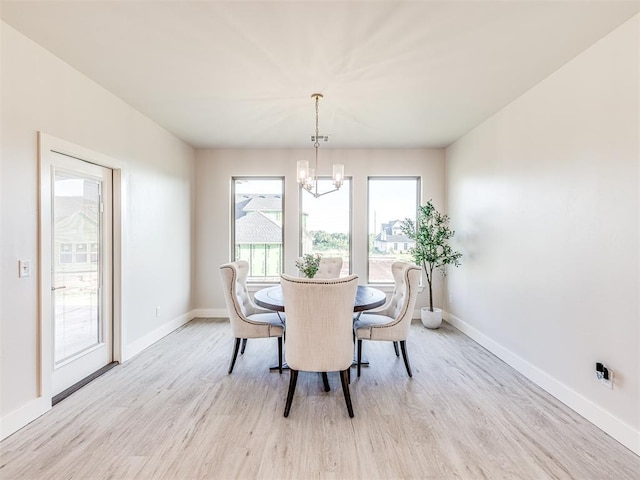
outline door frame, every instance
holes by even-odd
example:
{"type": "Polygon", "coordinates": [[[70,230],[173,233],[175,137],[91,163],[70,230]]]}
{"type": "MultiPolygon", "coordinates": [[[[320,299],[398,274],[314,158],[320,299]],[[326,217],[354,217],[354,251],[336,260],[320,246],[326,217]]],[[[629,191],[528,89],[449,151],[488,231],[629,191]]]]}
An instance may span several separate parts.
{"type": "Polygon", "coordinates": [[[51,302],[51,273],[52,231],[51,219],[52,211],[52,159],[50,153],[54,152],[111,169],[113,173],[112,251],[112,272],[113,360],[118,362],[122,360],[123,329],[122,320],[122,268],[124,256],[123,245],[123,215],[126,193],[124,188],[126,176],[124,162],[42,132],[38,132],[39,190],[39,266],[38,270],[39,280],[39,296],[38,397],[44,397],[50,406],[52,398],[52,375],[54,362],[51,302]]]}

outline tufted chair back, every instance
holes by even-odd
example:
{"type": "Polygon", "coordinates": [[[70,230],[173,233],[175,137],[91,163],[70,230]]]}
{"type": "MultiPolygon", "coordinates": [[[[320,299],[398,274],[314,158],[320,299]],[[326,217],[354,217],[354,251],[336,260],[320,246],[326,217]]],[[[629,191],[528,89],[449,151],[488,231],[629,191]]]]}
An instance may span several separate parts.
{"type": "MultiPolygon", "coordinates": [[[[249,269],[248,262],[241,260],[221,265],[220,270],[223,286],[223,290],[232,329],[234,336],[238,338],[257,338],[281,335],[280,327],[277,332],[273,328],[272,322],[266,323],[263,317],[265,310],[260,309],[253,303],[246,286],[246,281],[249,269]]],[[[272,315],[278,316],[274,312],[272,315]]]]}
{"type": "Polygon", "coordinates": [[[318,270],[314,278],[324,279],[329,278],[336,278],[340,277],[340,273],[342,268],[343,260],[341,257],[329,257],[325,258],[321,258],[318,270]]]}
{"type": "MultiPolygon", "coordinates": [[[[421,268],[413,264],[402,262],[394,262],[391,267],[394,280],[394,290],[389,301],[380,313],[396,320],[386,327],[394,326],[400,330],[399,336],[406,338],[410,327],[411,319],[417,298],[418,288],[420,280],[421,268]]],[[[383,334],[380,332],[376,332],[372,334],[375,339],[377,333],[383,334]]]]}
{"type": "MultiPolygon", "coordinates": [[[[411,270],[407,267],[416,267],[418,271],[418,284],[420,279],[419,274],[420,270],[419,267],[403,262],[394,262],[391,267],[392,273],[394,280],[394,290],[389,300],[383,308],[378,312],[393,318],[397,318],[408,305],[407,298],[412,293],[408,286],[410,278],[409,272],[411,270]]],[[[417,294],[417,287],[415,290],[415,294],[417,294]]]]}
{"type": "Polygon", "coordinates": [[[300,278],[282,275],[281,282],[287,318],[286,360],[293,369],[306,371],[325,372],[340,371],[349,368],[353,359],[352,318],[354,301],[357,287],[357,275],[336,279],[316,279],[300,278]]]}

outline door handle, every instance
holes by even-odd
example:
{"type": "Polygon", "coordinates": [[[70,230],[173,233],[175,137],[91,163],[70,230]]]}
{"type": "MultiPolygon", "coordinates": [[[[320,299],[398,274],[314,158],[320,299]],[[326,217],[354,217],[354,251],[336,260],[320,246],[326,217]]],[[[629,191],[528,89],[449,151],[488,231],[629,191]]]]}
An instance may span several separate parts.
{"type": "Polygon", "coordinates": [[[65,289],[68,287],[64,286],[60,286],[58,287],[53,287],[52,286],[51,291],[53,291],[61,289],[65,289]]]}

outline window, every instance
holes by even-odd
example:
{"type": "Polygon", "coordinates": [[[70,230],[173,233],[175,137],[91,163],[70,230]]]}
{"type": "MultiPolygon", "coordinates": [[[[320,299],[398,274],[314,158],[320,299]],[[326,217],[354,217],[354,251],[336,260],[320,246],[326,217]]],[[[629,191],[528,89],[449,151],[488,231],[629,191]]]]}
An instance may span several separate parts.
{"type": "Polygon", "coordinates": [[[391,264],[396,261],[413,261],[409,251],[415,243],[402,233],[401,224],[404,219],[409,218],[415,221],[419,201],[420,181],[419,177],[369,177],[368,182],[368,236],[369,240],[368,283],[393,283],[393,277],[391,271],[391,264]]]}
{"type": "Polygon", "coordinates": [[[98,243],[91,243],[91,262],[93,263],[97,263],[98,261],[98,243]]]}
{"type": "Polygon", "coordinates": [[[75,262],[78,263],[87,263],[87,244],[84,243],[80,243],[75,245],[75,262]]]}
{"type": "Polygon", "coordinates": [[[232,235],[233,239],[235,260],[246,260],[249,264],[248,282],[265,282],[278,281],[279,277],[283,270],[283,199],[284,179],[280,177],[256,178],[244,178],[234,177],[232,181],[233,213],[232,235]]]}
{"type": "MultiPolygon", "coordinates": [[[[300,249],[301,254],[317,253],[325,257],[341,257],[343,260],[341,276],[348,275],[351,270],[350,264],[351,238],[351,179],[346,178],[341,188],[336,192],[317,198],[300,189],[300,224],[301,228],[300,249]]],[[[331,179],[319,179],[318,190],[324,192],[333,189],[331,179]]]]}
{"type": "Polygon", "coordinates": [[[70,243],[61,243],[60,246],[60,263],[63,264],[68,263],[72,263],[73,261],[73,256],[72,249],[73,245],[70,243]]]}

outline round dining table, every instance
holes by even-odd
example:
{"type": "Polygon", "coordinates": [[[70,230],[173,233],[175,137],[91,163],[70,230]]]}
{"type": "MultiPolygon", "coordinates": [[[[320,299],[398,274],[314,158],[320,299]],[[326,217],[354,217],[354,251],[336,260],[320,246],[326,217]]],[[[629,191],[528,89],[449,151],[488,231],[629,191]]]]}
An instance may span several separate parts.
{"type": "MultiPolygon", "coordinates": [[[[375,288],[366,286],[358,286],[354,302],[354,312],[360,312],[376,308],[383,305],[386,301],[386,297],[385,293],[375,288]]],[[[285,306],[281,285],[277,285],[256,291],[254,295],[255,303],[259,306],[267,309],[281,312],[285,312],[285,306]]]]}

